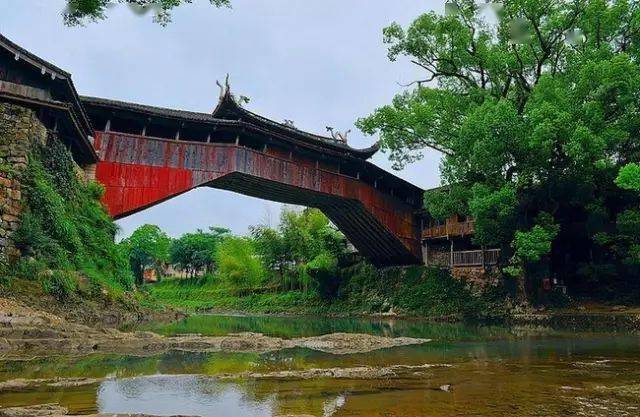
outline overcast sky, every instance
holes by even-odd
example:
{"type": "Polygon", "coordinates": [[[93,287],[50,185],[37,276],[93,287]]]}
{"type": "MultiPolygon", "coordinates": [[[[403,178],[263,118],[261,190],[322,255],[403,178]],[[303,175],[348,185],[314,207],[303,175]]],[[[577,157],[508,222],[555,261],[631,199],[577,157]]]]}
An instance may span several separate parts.
{"type": "MultiPolygon", "coordinates": [[[[343,130],[351,128],[350,145],[364,148],[375,141],[375,137],[366,137],[352,125],[356,119],[387,103],[403,88],[399,85],[417,78],[419,70],[407,62],[389,62],[382,39],[382,28],[394,21],[406,26],[420,14],[430,10],[444,11],[444,0],[232,0],[233,9],[215,9],[205,0],[197,0],[174,11],[172,24],[164,28],[152,22],[150,16],[138,17],[122,5],[110,10],[108,20],[78,28],[64,27],[60,14],[65,4],[65,0],[0,0],[0,32],[25,48],[71,73],[80,94],[210,113],[217,101],[218,90],[214,82],[230,72],[232,91],[252,98],[248,109],[278,121],[291,118],[300,129],[323,134],[327,125],[343,130]]],[[[219,190],[205,188],[195,190],[119,221],[124,237],[144,223],[155,223],[173,236],[212,225],[228,227],[236,233],[246,233],[248,226],[269,219],[276,224],[280,208],[278,204],[219,190]]],[[[395,174],[423,188],[438,186],[439,154],[428,150],[423,160],[395,174]]],[[[389,171],[390,165],[385,154],[378,153],[372,161],[389,171]]]]}

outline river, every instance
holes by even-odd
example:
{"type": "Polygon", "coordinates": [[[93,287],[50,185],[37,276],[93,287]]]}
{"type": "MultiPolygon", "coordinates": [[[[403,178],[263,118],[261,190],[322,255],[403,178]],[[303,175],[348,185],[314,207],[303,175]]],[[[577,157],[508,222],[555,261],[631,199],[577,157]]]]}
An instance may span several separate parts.
{"type": "Polygon", "coordinates": [[[75,413],[145,413],[157,415],[244,416],[555,416],[566,415],[593,416],[640,416],[640,335],[624,333],[590,333],[542,329],[475,326],[459,324],[433,324],[417,321],[352,318],[270,317],[196,315],[175,323],[150,325],[145,328],[166,335],[194,333],[213,336],[248,331],[286,338],[321,335],[336,332],[368,333],[392,337],[405,336],[433,339],[427,344],[392,348],[366,353],[338,355],[297,348],[262,354],[246,353],[200,353],[172,352],[156,356],[142,357],[97,354],[92,356],[64,357],[0,362],[0,382],[15,379],[91,377],[100,378],[94,383],[73,387],[40,386],[20,391],[0,392],[0,405],[19,406],[57,402],[75,413]],[[296,372],[332,368],[356,368],[389,369],[385,376],[341,378],[329,375],[307,379],[296,377],[296,372]],[[288,377],[280,371],[292,371],[288,377]]]}

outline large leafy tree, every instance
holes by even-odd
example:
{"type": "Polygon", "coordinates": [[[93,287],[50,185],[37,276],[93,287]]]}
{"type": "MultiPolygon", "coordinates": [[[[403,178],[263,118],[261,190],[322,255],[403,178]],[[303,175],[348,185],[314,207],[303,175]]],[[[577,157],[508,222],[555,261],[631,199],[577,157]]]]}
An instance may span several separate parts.
{"type": "MultiPolygon", "coordinates": [[[[397,169],[420,158],[425,147],[442,151],[442,189],[428,194],[425,203],[432,215],[442,217],[458,212],[477,217],[476,241],[481,244],[502,246],[514,253],[512,272],[554,254],[556,268],[583,262],[597,262],[590,246],[612,218],[616,218],[624,206],[614,181],[621,166],[640,161],[640,100],[640,76],[639,57],[640,15],[638,2],[619,0],[512,0],[499,8],[467,0],[452,1],[445,16],[431,12],[418,17],[407,29],[395,23],[383,30],[391,59],[406,58],[422,69],[425,76],[371,115],[358,121],[359,127],[368,134],[379,133],[382,149],[388,151],[397,169]]],[[[621,175],[635,170],[631,164],[621,175]]]]}
{"type": "Polygon", "coordinates": [[[345,237],[331,224],[329,220],[320,210],[313,208],[307,208],[301,211],[293,210],[285,207],[282,211],[277,229],[265,226],[254,226],[251,230],[256,250],[267,269],[276,272],[280,285],[289,289],[300,288],[308,289],[313,285],[319,284],[315,278],[326,272],[330,272],[331,278],[335,281],[335,271],[324,271],[328,269],[334,269],[337,264],[337,257],[344,252],[346,241],[345,237]]]}
{"type": "MultiPolygon", "coordinates": [[[[135,14],[142,15],[152,14],[154,21],[164,26],[171,22],[171,10],[186,3],[192,3],[193,0],[67,0],[67,7],[63,13],[63,17],[67,25],[74,26],[83,24],[88,21],[94,22],[105,19],[109,9],[119,4],[127,5],[135,14]]],[[[217,7],[230,6],[230,0],[209,0],[211,4],[217,7]]]]}
{"type": "Polygon", "coordinates": [[[123,240],[120,244],[127,255],[138,286],[142,284],[144,271],[149,268],[160,268],[169,261],[169,250],[171,243],[171,239],[156,225],[145,224],[134,231],[131,236],[123,240]]]}
{"type": "Polygon", "coordinates": [[[210,227],[208,232],[199,229],[194,233],[187,233],[172,242],[170,249],[170,258],[172,263],[177,265],[182,269],[193,275],[203,270],[210,273],[214,267],[215,256],[218,246],[223,239],[229,235],[230,229],[215,227],[210,227]]]}

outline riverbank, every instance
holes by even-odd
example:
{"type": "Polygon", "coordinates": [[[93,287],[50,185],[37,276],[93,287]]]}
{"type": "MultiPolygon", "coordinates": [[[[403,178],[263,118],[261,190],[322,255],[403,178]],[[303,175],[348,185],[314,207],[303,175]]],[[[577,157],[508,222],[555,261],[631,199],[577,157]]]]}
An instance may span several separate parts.
{"type": "MultiPolygon", "coordinates": [[[[518,326],[539,326],[562,330],[601,331],[640,331],[640,308],[620,306],[608,306],[590,303],[559,308],[539,308],[516,306],[504,301],[503,294],[496,294],[489,291],[482,294],[456,293],[441,287],[435,290],[443,290],[443,297],[450,297],[439,308],[425,309],[422,304],[433,300],[418,284],[415,294],[406,295],[406,291],[396,283],[389,283],[394,290],[383,293],[369,290],[360,294],[330,301],[324,300],[314,292],[293,291],[281,292],[264,292],[229,288],[191,280],[169,280],[148,286],[148,292],[155,302],[182,311],[187,314],[200,313],[244,315],[304,316],[393,318],[434,322],[454,322],[497,323],[518,326]],[[420,302],[421,294],[427,301],[420,302]]],[[[406,288],[412,288],[410,283],[406,288]]]]}
{"type": "Polygon", "coordinates": [[[145,287],[151,298],[158,303],[191,312],[241,312],[265,314],[306,314],[332,316],[379,315],[402,317],[417,317],[437,321],[459,321],[469,319],[489,321],[500,319],[505,312],[501,302],[506,296],[493,290],[475,292],[462,281],[452,277],[448,271],[435,268],[417,266],[377,270],[366,264],[362,263],[344,269],[334,277],[336,289],[330,296],[314,288],[288,290],[278,286],[235,287],[216,276],[209,276],[186,279],[167,279],[145,287]]]}
{"type": "Polygon", "coordinates": [[[79,292],[63,299],[58,298],[44,291],[40,282],[36,280],[19,279],[11,277],[7,283],[0,283],[0,303],[7,305],[11,303],[27,306],[38,313],[51,314],[72,323],[80,324],[95,328],[120,328],[133,326],[150,321],[172,321],[185,315],[168,304],[155,303],[145,292],[115,292],[103,287],[96,291],[79,292]]]}

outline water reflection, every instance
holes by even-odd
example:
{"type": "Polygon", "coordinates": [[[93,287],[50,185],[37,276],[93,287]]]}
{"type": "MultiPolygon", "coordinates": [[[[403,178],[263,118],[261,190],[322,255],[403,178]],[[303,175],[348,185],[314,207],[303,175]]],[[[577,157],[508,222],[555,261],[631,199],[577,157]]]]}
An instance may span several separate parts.
{"type": "Polygon", "coordinates": [[[97,405],[100,412],[109,413],[141,413],[154,414],[161,410],[164,415],[232,416],[272,416],[272,398],[260,399],[253,398],[237,384],[224,384],[194,376],[152,376],[102,382],[98,391],[97,405]]]}
{"type": "Polygon", "coordinates": [[[286,317],[272,316],[242,316],[202,314],[188,317],[170,324],[160,323],[141,326],[140,330],[149,330],[165,335],[188,334],[199,334],[211,336],[225,335],[230,333],[251,332],[262,333],[266,335],[284,338],[307,337],[339,332],[372,334],[390,337],[415,337],[434,338],[440,340],[458,340],[467,339],[485,340],[505,337],[509,333],[504,327],[496,326],[478,326],[455,323],[433,323],[417,320],[404,320],[389,318],[340,318],[305,316],[286,317]]]}
{"type": "Polygon", "coordinates": [[[245,416],[311,415],[316,416],[451,416],[462,415],[503,416],[546,416],[573,415],[622,417],[640,415],[640,336],[627,334],[575,333],[516,329],[398,321],[392,322],[342,319],[338,321],[309,318],[238,318],[197,316],[170,326],[158,327],[167,334],[186,333],[218,334],[250,330],[285,337],[295,337],[337,331],[356,331],[397,336],[432,337],[433,343],[382,350],[362,354],[336,355],[299,348],[262,354],[246,353],[199,353],[173,352],[151,357],[132,357],[113,355],[96,355],[85,357],[60,357],[27,361],[0,361],[0,381],[19,378],[91,377],[112,379],[91,385],[70,388],[44,387],[20,392],[0,391],[0,405],[21,405],[57,402],[69,408],[72,413],[110,412],[115,413],[148,413],[160,415],[245,416]],[[217,376],[247,372],[266,373],[283,370],[368,366],[416,365],[450,363],[450,368],[435,368],[387,379],[250,379],[222,380],[217,376]],[[452,387],[448,393],[440,389],[444,384],[452,387]]]}

